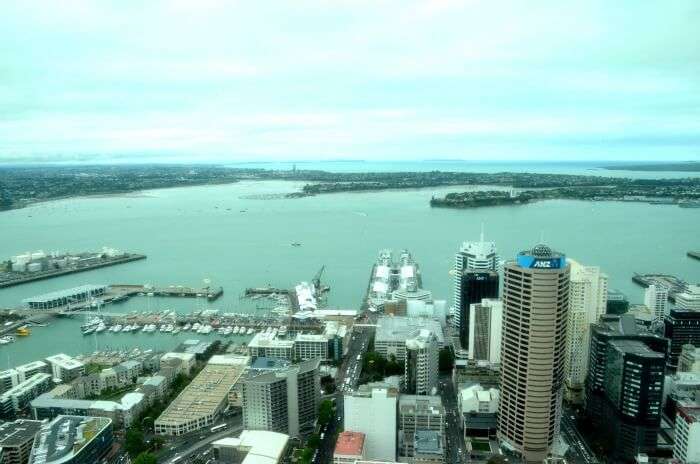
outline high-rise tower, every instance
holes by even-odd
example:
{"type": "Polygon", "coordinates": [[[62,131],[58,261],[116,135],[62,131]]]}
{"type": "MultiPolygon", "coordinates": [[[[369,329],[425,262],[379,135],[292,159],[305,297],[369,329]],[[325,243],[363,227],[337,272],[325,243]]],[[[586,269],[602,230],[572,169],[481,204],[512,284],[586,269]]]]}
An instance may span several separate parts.
{"type": "MultiPolygon", "coordinates": [[[[459,329],[465,318],[462,312],[465,307],[468,314],[469,309],[469,305],[463,303],[463,277],[466,270],[487,272],[492,271],[496,271],[498,267],[498,257],[495,242],[488,242],[484,240],[483,229],[479,241],[469,242],[464,242],[455,256],[455,265],[453,271],[454,292],[453,297],[453,326],[459,329]]],[[[468,321],[465,329],[468,330],[468,321]]]]}
{"type": "Polygon", "coordinates": [[[564,255],[554,251],[544,245],[537,245],[533,249],[519,253],[515,261],[508,262],[504,267],[503,306],[503,329],[501,359],[502,373],[501,400],[499,405],[498,436],[521,454],[527,463],[540,463],[546,458],[558,432],[560,418],[566,346],[566,330],[568,314],[569,282],[569,266],[564,255]]]}
{"type": "Polygon", "coordinates": [[[589,347],[590,343],[590,326],[606,313],[608,280],[607,276],[601,272],[599,267],[584,266],[573,260],[568,260],[571,269],[569,295],[569,311],[567,329],[567,349],[565,369],[565,396],[571,403],[582,403],[584,384],[587,371],[589,347]]]}

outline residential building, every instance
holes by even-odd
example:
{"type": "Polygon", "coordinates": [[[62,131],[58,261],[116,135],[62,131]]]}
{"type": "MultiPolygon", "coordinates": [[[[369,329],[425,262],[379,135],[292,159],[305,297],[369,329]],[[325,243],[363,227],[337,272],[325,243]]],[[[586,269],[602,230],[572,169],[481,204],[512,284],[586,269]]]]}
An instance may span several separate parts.
{"type": "Polygon", "coordinates": [[[497,414],[500,394],[498,388],[485,388],[477,383],[466,388],[460,389],[458,399],[459,411],[462,416],[462,426],[465,437],[495,437],[497,430],[497,414]]]}
{"type": "Polygon", "coordinates": [[[163,354],[160,359],[161,364],[161,368],[165,365],[169,365],[177,366],[177,371],[176,375],[180,373],[187,375],[191,373],[196,364],[196,353],[171,352],[163,354]],[[171,365],[170,361],[178,361],[171,365]]]}
{"type": "Polygon", "coordinates": [[[258,430],[243,430],[239,437],[224,438],[213,442],[212,444],[217,462],[232,464],[281,464],[287,454],[289,447],[289,436],[284,434],[275,432],[258,430]]]}
{"type": "Polygon", "coordinates": [[[686,290],[686,291],[675,294],[675,303],[677,308],[680,309],[700,311],[700,285],[689,285],[686,290]]]}
{"type": "Polygon", "coordinates": [[[131,392],[122,396],[121,401],[102,401],[67,399],[54,397],[49,393],[42,394],[30,403],[32,410],[33,417],[38,420],[53,419],[61,415],[67,415],[101,417],[109,418],[118,429],[130,427],[147,405],[143,393],[131,392]]]}
{"type": "Polygon", "coordinates": [[[585,379],[587,371],[588,353],[590,342],[590,325],[596,322],[606,311],[608,288],[608,277],[600,271],[600,267],[584,266],[574,260],[568,259],[570,267],[569,301],[567,330],[567,339],[565,363],[565,397],[570,403],[579,404],[583,403],[583,392],[585,379]]]}
{"type": "Polygon", "coordinates": [[[696,346],[700,346],[700,311],[681,309],[672,309],[669,314],[664,318],[664,334],[666,338],[670,340],[670,349],[667,368],[670,370],[677,370],[679,359],[683,345],[690,344],[696,346]]]}
{"type": "Polygon", "coordinates": [[[2,452],[2,457],[0,461],[3,464],[27,464],[35,437],[42,425],[41,421],[19,419],[13,422],[7,422],[0,424],[0,449],[2,452]]]}
{"type": "Polygon", "coordinates": [[[605,430],[613,445],[609,451],[610,457],[623,461],[640,453],[648,453],[656,449],[661,417],[665,362],[665,355],[651,349],[640,340],[614,340],[609,342],[610,347],[607,358],[607,379],[605,385],[605,396],[608,404],[605,417],[605,430]]]}
{"type": "Polygon", "coordinates": [[[496,364],[500,363],[501,355],[503,304],[500,300],[484,298],[480,303],[471,304],[469,309],[470,313],[469,322],[469,360],[487,361],[496,364]]]}
{"type": "Polygon", "coordinates": [[[504,309],[501,366],[501,396],[499,404],[499,438],[523,457],[525,461],[541,463],[548,455],[559,429],[566,348],[566,335],[569,301],[569,266],[564,255],[555,251],[544,245],[537,245],[531,250],[521,252],[516,259],[505,264],[504,271],[503,301],[504,309]]]}
{"type": "Polygon", "coordinates": [[[68,416],[62,415],[43,425],[35,438],[29,462],[31,464],[94,464],[99,462],[110,452],[113,442],[113,426],[111,419],[100,417],[68,416]]]}
{"type": "Polygon", "coordinates": [[[320,403],[320,394],[319,359],[313,359],[281,369],[245,378],[242,383],[243,424],[247,430],[265,430],[287,434],[292,437],[298,437],[312,426],[317,416],[317,410],[320,403]]]}
{"type": "Polygon", "coordinates": [[[342,431],[338,436],[335,447],[333,457],[333,464],[354,464],[356,461],[365,459],[365,434],[360,432],[346,431],[342,431]]]}
{"type": "Polygon", "coordinates": [[[428,395],[433,394],[437,387],[439,371],[439,348],[436,336],[427,329],[421,329],[415,337],[406,340],[406,350],[404,366],[404,387],[406,392],[410,394],[423,395],[428,395]]]}
{"type": "Polygon", "coordinates": [[[677,412],[675,427],[673,457],[681,464],[691,464],[700,463],[700,406],[696,403],[686,407],[680,407],[677,412]]]}
{"type": "Polygon", "coordinates": [[[9,370],[0,371],[0,395],[6,391],[16,386],[19,382],[19,373],[14,369],[7,369],[9,370]]]}
{"type": "Polygon", "coordinates": [[[68,382],[82,376],[84,372],[84,363],[81,362],[72,357],[62,353],[45,358],[50,366],[53,378],[63,382],[68,382]]]}
{"type": "Polygon", "coordinates": [[[697,347],[692,344],[684,344],[682,347],[678,363],[678,372],[693,372],[700,373],[700,347],[697,347]]]}
{"type": "Polygon", "coordinates": [[[453,299],[453,323],[455,328],[459,329],[462,318],[460,312],[461,308],[469,308],[462,301],[462,287],[464,270],[497,271],[499,263],[495,242],[488,242],[484,240],[483,231],[479,241],[468,242],[464,242],[455,256],[455,265],[452,273],[454,286],[453,299]]]}
{"type": "Polygon", "coordinates": [[[300,333],[295,336],[293,347],[294,347],[294,358],[297,360],[321,359],[323,361],[329,360],[329,341],[328,337],[322,334],[304,334],[300,333]]]}
{"type": "Polygon", "coordinates": [[[361,386],[355,393],[344,395],[344,430],[365,433],[365,459],[372,460],[395,461],[397,446],[397,409],[398,391],[394,389],[382,388],[376,388],[372,389],[361,386]]]}
{"type": "Polygon", "coordinates": [[[49,366],[45,362],[41,361],[36,361],[29,363],[15,367],[16,372],[17,370],[19,382],[23,382],[38,373],[49,373],[50,371],[49,366]]]}
{"type": "Polygon", "coordinates": [[[397,316],[393,317],[390,316],[378,317],[374,343],[375,349],[379,354],[388,359],[393,355],[398,362],[404,362],[406,355],[406,341],[419,335],[421,329],[426,329],[436,336],[439,348],[444,347],[445,343],[444,333],[439,322],[433,319],[421,318],[413,318],[397,316]]]}
{"type": "Polygon", "coordinates": [[[480,303],[484,299],[497,299],[499,294],[499,274],[495,271],[490,271],[466,269],[463,273],[461,287],[462,294],[460,299],[461,305],[459,309],[459,336],[462,349],[469,351],[472,349],[469,343],[470,315],[470,309],[472,304],[480,303]]]}
{"type": "Polygon", "coordinates": [[[227,406],[229,394],[247,367],[249,359],[245,357],[236,357],[227,362],[218,359],[209,362],[190,383],[168,406],[165,410],[154,422],[155,434],[177,436],[207,427],[212,425],[227,406]]]}
{"type": "MultiPolygon", "coordinates": [[[[418,433],[424,431],[434,431],[439,433],[442,439],[444,436],[444,429],[446,420],[445,411],[440,396],[399,395],[398,404],[398,435],[399,461],[406,461],[406,458],[411,458],[415,457],[415,446],[418,433]]],[[[439,448],[442,449],[442,443],[439,448]]]]}
{"type": "Polygon", "coordinates": [[[278,339],[270,333],[257,333],[248,344],[248,352],[251,358],[266,357],[279,358],[293,360],[294,356],[294,341],[278,339]]]}
{"type": "Polygon", "coordinates": [[[676,374],[670,375],[666,375],[664,381],[663,396],[664,412],[671,420],[675,420],[678,407],[685,403],[700,402],[700,373],[692,372],[677,372],[676,374]]]}
{"type": "Polygon", "coordinates": [[[37,373],[26,380],[19,383],[14,387],[0,395],[0,418],[7,419],[14,419],[18,413],[29,405],[30,401],[52,388],[51,375],[44,373],[37,373]]]}
{"type": "Polygon", "coordinates": [[[669,315],[668,288],[660,285],[652,284],[647,287],[644,297],[644,305],[651,309],[654,315],[654,321],[663,321],[665,316],[669,315]]]}

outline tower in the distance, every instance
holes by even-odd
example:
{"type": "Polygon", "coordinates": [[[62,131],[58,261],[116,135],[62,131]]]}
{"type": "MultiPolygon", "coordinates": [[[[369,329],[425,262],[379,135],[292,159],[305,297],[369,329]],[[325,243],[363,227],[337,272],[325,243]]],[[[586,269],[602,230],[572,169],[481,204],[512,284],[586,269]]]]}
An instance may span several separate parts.
{"type": "Polygon", "coordinates": [[[537,245],[533,249],[519,253],[515,261],[507,262],[504,267],[502,347],[501,354],[502,380],[498,424],[498,437],[517,450],[528,463],[542,463],[547,456],[559,429],[565,361],[569,289],[569,266],[564,255],[555,251],[544,245],[537,245]]]}

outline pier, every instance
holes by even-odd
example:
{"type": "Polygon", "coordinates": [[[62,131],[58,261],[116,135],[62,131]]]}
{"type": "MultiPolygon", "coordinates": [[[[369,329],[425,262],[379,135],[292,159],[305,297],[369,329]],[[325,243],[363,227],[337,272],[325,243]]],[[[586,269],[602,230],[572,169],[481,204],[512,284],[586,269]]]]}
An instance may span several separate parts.
{"type": "Polygon", "coordinates": [[[88,262],[71,267],[31,272],[6,272],[0,273],[0,288],[13,286],[70,274],[121,264],[146,259],[147,255],[137,254],[126,254],[116,257],[108,257],[102,258],[93,262],[88,262]]]}
{"type": "Polygon", "coordinates": [[[121,284],[114,284],[109,287],[111,293],[115,293],[129,297],[136,295],[143,296],[177,297],[198,298],[205,298],[210,301],[218,299],[223,293],[223,287],[210,287],[196,288],[179,285],[171,285],[167,287],[152,287],[143,285],[121,284]]]}
{"type": "Polygon", "coordinates": [[[680,278],[672,275],[662,274],[641,274],[635,273],[631,280],[639,285],[646,288],[652,285],[656,285],[664,287],[668,289],[668,300],[675,303],[675,294],[686,291],[688,284],[687,282],[680,278]]]}
{"type": "Polygon", "coordinates": [[[287,289],[282,289],[271,287],[258,287],[256,288],[247,288],[245,291],[245,296],[248,297],[256,295],[263,295],[284,294],[288,294],[291,292],[287,289]]]}
{"type": "Polygon", "coordinates": [[[700,260],[700,251],[688,251],[687,254],[688,257],[698,260],[700,260]]]}

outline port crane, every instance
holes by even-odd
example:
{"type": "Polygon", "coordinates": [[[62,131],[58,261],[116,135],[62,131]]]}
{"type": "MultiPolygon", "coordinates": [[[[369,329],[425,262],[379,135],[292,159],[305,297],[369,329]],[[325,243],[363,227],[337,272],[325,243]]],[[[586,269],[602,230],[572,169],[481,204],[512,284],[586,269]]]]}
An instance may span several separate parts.
{"type": "Polygon", "coordinates": [[[325,269],[325,265],[323,265],[316,274],[312,280],[312,284],[315,288],[317,292],[321,293],[321,277],[325,269]]]}

